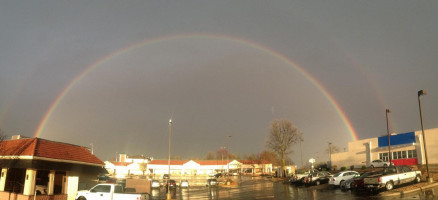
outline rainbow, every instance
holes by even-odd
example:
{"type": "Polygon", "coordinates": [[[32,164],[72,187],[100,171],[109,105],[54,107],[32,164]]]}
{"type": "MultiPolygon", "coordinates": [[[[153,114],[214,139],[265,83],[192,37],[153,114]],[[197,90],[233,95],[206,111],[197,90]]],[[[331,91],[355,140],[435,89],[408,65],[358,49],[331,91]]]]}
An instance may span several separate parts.
{"type": "Polygon", "coordinates": [[[334,108],[337,114],[342,120],[351,136],[352,140],[358,140],[358,137],[351,123],[345,113],[332,95],[312,76],[301,67],[282,54],[274,50],[251,41],[240,38],[232,37],[224,35],[210,34],[182,34],[177,35],[172,35],[145,40],[118,50],[105,56],[89,66],[71,81],[57,97],[48,110],[41,121],[33,137],[40,137],[50,117],[59,104],[74,86],[90,72],[94,70],[103,64],[108,62],[116,57],[124,54],[128,52],[147,45],[173,40],[182,39],[200,38],[207,39],[216,39],[230,41],[245,45],[259,50],[280,59],[288,65],[292,66],[296,70],[307,78],[322,93],[334,108]]]}

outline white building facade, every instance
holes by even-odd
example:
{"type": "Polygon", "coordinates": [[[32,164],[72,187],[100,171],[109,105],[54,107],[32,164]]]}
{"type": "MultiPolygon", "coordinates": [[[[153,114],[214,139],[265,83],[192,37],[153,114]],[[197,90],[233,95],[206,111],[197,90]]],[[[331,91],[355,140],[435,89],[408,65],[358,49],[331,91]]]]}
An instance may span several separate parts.
{"type": "MultiPolygon", "coordinates": [[[[388,136],[381,136],[383,137],[372,138],[353,141],[348,143],[348,151],[346,152],[335,153],[331,155],[332,166],[336,166],[337,168],[354,166],[355,168],[359,168],[363,166],[370,166],[371,161],[378,159],[389,160],[388,136]]],[[[390,145],[392,162],[396,165],[422,165],[426,164],[422,130],[417,131],[390,135],[390,145]]],[[[438,164],[438,128],[434,129],[429,129],[425,130],[426,147],[428,156],[428,164],[438,164]]]]}

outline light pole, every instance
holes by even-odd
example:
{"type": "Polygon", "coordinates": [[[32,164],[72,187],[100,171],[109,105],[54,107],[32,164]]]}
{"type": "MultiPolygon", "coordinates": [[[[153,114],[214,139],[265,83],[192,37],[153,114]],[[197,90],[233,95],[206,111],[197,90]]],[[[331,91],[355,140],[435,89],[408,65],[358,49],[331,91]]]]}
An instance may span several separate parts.
{"type": "Polygon", "coordinates": [[[222,171],[224,171],[223,160],[223,155],[225,147],[221,147],[221,164],[222,168],[221,173],[225,173],[222,171]]]}
{"type": "Polygon", "coordinates": [[[429,172],[428,159],[427,153],[426,142],[424,130],[423,119],[422,115],[421,98],[419,98],[423,95],[425,95],[428,93],[424,90],[420,90],[419,92],[418,90],[418,98],[419,106],[420,118],[422,131],[423,143],[425,155],[426,167],[427,176],[427,180],[430,182],[434,181],[432,180],[434,179],[430,178],[429,172]]]}
{"type": "Polygon", "coordinates": [[[228,135],[226,136],[227,140],[227,173],[229,176],[229,142],[228,138],[233,137],[230,135],[228,135]]]}
{"type": "Polygon", "coordinates": [[[300,147],[301,161],[301,167],[304,167],[303,161],[302,146],[301,144],[303,140],[301,137],[299,141],[300,143],[300,147]]]}
{"type": "Polygon", "coordinates": [[[167,187],[168,192],[167,195],[167,199],[171,199],[170,186],[170,181],[169,183],[170,177],[170,160],[171,144],[171,132],[172,124],[172,120],[170,117],[169,122],[169,145],[168,162],[168,176],[167,185],[168,189],[167,187]]]}
{"type": "Polygon", "coordinates": [[[331,151],[331,144],[333,143],[330,142],[328,143],[329,147],[329,152],[330,166],[330,170],[332,165],[331,151]]]}
{"type": "Polygon", "coordinates": [[[388,109],[386,109],[386,120],[388,140],[388,151],[389,151],[388,155],[389,161],[389,165],[392,165],[391,147],[390,138],[389,126],[388,117],[388,113],[390,113],[392,112],[388,109]]]}

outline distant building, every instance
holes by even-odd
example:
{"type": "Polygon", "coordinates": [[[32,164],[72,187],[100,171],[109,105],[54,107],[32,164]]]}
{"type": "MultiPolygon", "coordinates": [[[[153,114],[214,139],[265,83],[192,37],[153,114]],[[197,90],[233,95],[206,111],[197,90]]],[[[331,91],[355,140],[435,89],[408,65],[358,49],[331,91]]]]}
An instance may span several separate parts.
{"type": "Polygon", "coordinates": [[[146,175],[150,174],[148,168],[147,170],[147,165],[150,161],[151,159],[146,157],[142,155],[128,156],[125,154],[119,154],[117,160],[118,161],[105,161],[105,167],[110,175],[111,175],[118,178],[122,178],[134,175],[146,175]]]}
{"type": "Polygon", "coordinates": [[[0,185],[0,199],[34,199],[34,193],[39,195],[35,199],[54,199],[58,200],[73,199],[79,187],[91,187],[98,174],[102,173],[106,173],[103,162],[95,156],[91,154],[87,148],[80,146],[37,138],[23,138],[19,136],[14,136],[12,140],[7,140],[0,142],[0,166],[1,170],[0,185]]]}
{"type": "MultiPolygon", "coordinates": [[[[207,175],[219,172],[225,172],[229,169],[229,173],[250,173],[259,174],[272,172],[272,164],[265,161],[260,162],[244,160],[233,160],[228,163],[226,161],[218,160],[200,160],[196,161],[192,160],[170,160],[170,171],[171,175],[188,176],[198,176],[207,175]]],[[[169,160],[150,160],[146,159],[142,161],[141,159],[135,160],[125,155],[123,155],[119,160],[120,162],[105,161],[105,167],[112,176],[119,177],[124,177],[144,175],[153,175],[159,177],[169,172],[169,160]]]]}
{"type": "MultiPolygon", "coordinates": [[[[370,166],[371,161],[378,159],[389,160],[388,137],[386,136],[379,137],[353,141],[348,143],[348,152],[334,153],[331,157],[333,166],[337,166],[338,169],[344,166],[348,168],[349,166],[353,165],[357,168],[364,166],[370,166]]],[[[390,135],[391,152],[393,165],[425,165],[425,157],[422,133],[420,129],[419,131],[390,135]]],[[[438,164],[438,128],[425,130],[425,135],[427,147],[428,161],[429,164],[438,164]]]]}

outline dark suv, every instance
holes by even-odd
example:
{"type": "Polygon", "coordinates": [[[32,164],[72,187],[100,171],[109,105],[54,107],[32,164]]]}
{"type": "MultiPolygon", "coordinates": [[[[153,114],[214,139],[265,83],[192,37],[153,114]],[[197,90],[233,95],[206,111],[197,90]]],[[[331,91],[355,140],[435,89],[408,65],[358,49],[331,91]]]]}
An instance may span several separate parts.
{"type": "Polygon", "coordinates": [[[306,177],[304,179],[304,183],[306,186],[315,185],[319,185],[324,183],[328,183],[330,178],[333,175],[326,171],[322,171],[320,172],[315,172],[310,174],[306,177]]]}
{"type": "Polygon", "coordinates": [[[165,184],[166,190],[170,188],[171,189],[176,189],[176,184],[175,180],[171,179],[170,179],[166,181],[166,186],[165,184]]]}

